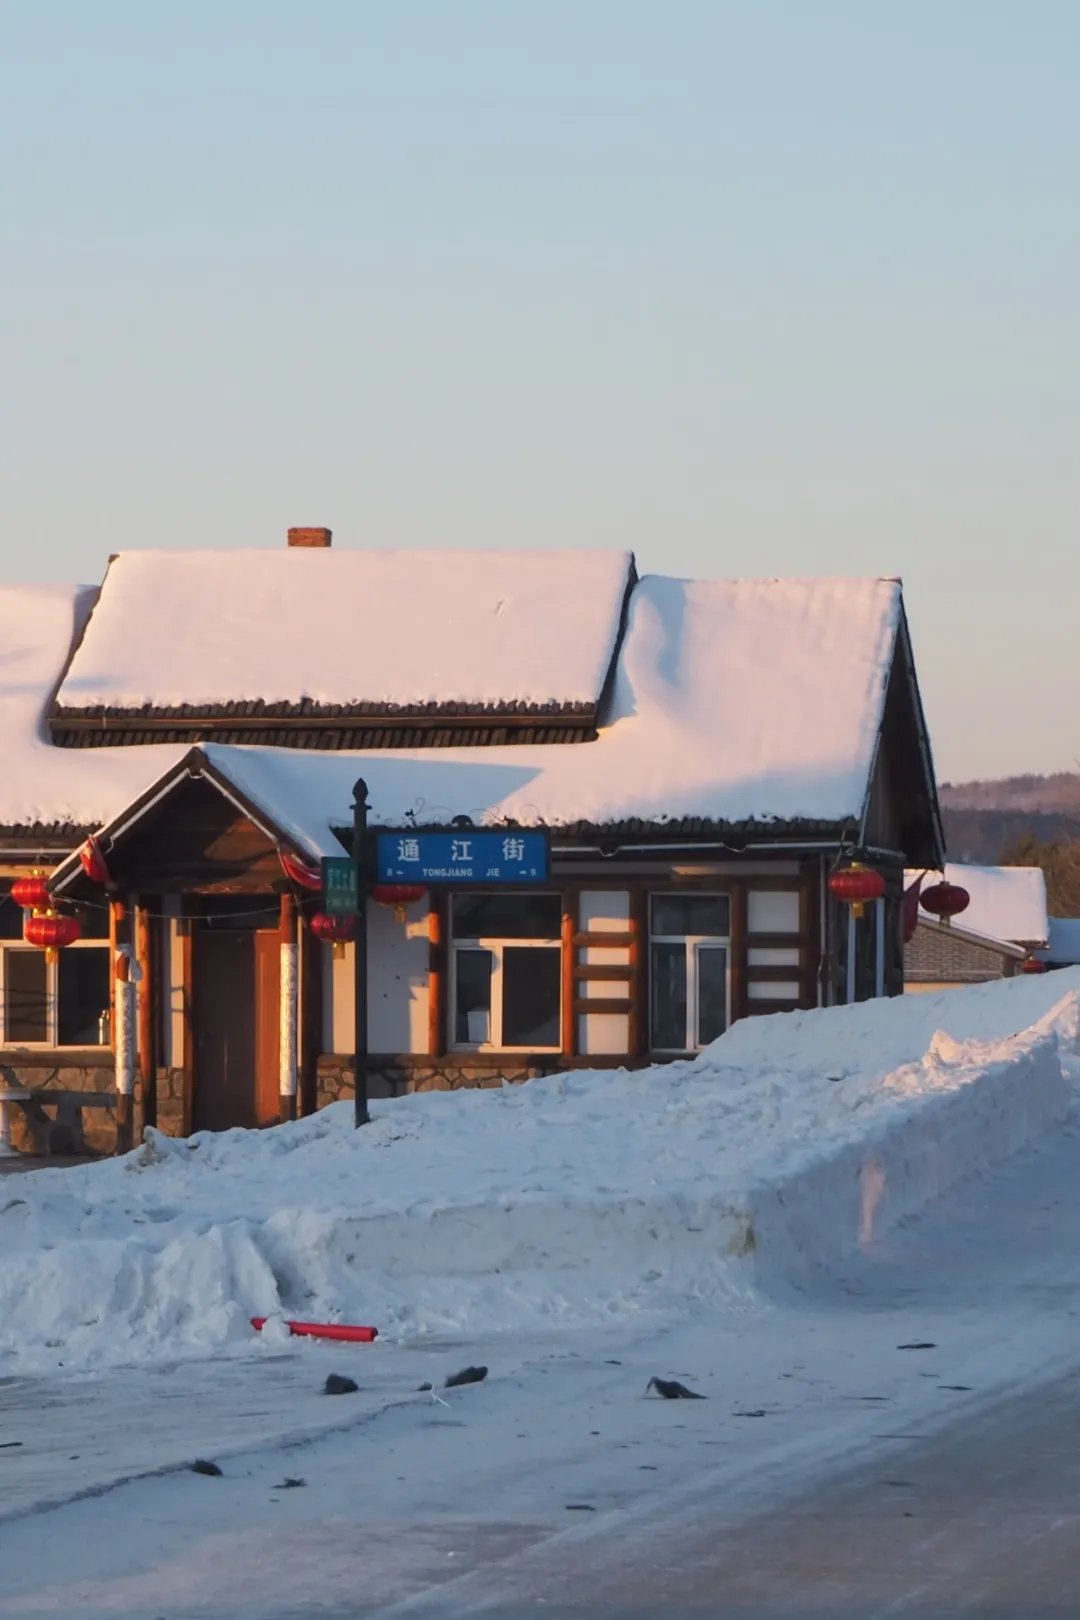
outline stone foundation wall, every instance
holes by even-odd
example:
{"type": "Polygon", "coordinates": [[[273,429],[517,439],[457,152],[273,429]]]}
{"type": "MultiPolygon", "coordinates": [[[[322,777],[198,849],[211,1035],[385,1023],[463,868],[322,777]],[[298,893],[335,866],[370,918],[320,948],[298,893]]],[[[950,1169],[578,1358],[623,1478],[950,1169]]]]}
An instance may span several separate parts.
{"type": "MultiPolygon", "coordinates": [[[[369,1082],[369,1097],[388,1098],[420,1091],[470,1089],[480,1087],[497,1088],[506,1083],[520,1083],[559,1071],[558,1060],[543,1064],[494,1064],[490,1061],[470,1061],[460,1053],[443,1058],[423,1058],[396,1062],[379,1059],[373,1061],[369,1082]]],[[[351,1060],[335,1055],[327,1055],[320,1059],[318,1073],[318,1107],[350,1098],[355,1094],[351,1060]]]]}
{"type": "Polygon", "coordinates": [[[105,1052],[61,1059],[16,1051],[0,1055],[0,1080],[6,1088],[31,1090],[39,1095],[25,1102],[12,1102],[8,1107],[12,1145],[20,1151],[33,1154],[113,1153],[116,1142],[115,1108],[111,1105],[80,1108],[66,1100],[52,1104],[47,1100],[50,1092],[111,1094],[114,1090],[113,1054],[105,1052]]]}

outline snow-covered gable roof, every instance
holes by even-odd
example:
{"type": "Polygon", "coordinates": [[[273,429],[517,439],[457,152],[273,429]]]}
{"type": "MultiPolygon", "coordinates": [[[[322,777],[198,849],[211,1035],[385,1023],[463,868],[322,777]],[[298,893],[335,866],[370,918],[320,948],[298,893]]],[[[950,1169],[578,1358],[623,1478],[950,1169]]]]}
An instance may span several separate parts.
{"type": "Polygon", "coordinates": [[[237,705],[338,707],[357,712],[514,709],[547,712],[595,711],[611,664],[633,562],[630,553],[610,551],[399,551],[287,548],[267,550],[129,552],[112,559],[98,602],[58,693],[58,711],[233,711],[237,705]]]}
{"type": "MultiPolygon", "coordinates": [[[[968,890],[970,905],[956,920],[968,932],[990,939],[1035,946],[1045,944],[1049,932],[1045,877],[1040,867],[986,866],[951,863],[945,866],[945,879],[968,890]]],[[[920,908],[920,919],[929,922],[937,920],[920,908]]],[[[920,874],[909,871],[907,881],[912,882],[920,874]]]]}
{"type": "Polygon", "coordinates": [[[181,752],[174,748],[104,749],[91,754],[59,750],[50,745],[44,727],[44,714],[74,639],[84,623],[95,593],[91,587],[67,585],[0,586],[0,828],[95,827],[154,779],[181,752]]]}
{"type": "Polygon", "coordinates": [[[878,580],[690,582],[650,575],[634,591],[613,690],[611,719],[595,742],[582,745],[380,750],[364,754],[205,744],[201,751],[214,769],[312,855],[341,851],[333,830],[350,822],[353,782],[366,779],[374,823],[444,824],[464,813],[478,823],[503,821],[559,827],[681,823],[857,825],[864,810],[900,614],[899,584],[878,580]]]}

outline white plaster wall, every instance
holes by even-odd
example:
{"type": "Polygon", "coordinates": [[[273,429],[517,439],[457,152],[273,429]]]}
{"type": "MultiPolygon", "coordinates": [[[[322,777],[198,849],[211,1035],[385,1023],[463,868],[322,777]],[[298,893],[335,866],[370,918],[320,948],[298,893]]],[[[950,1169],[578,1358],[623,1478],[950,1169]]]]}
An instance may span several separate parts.
{"type": "MultiPolygon", "coordinates": [[[[630,922],[630,896],[626,890],[584,890],[579,897],[579,927],[581,931],[621,933],[628,930],[630,922]]],[[[629,1018],[627,1014],[580,1014],[578,1021],[579,1053],[584,1056],[626,1055],[629,1044],[629,1018]]],[[[622,945],[608,947],[592,945],[579,950],[579,961],[584,965],[628,965],[629,949],[622,945]]],[[[617,981],[580,981],[579,992],[587,999],[610,998],[629,994],[629,980],[624,983],[617,981]]]]}
{"type": "Polygon", "coordinates": [[[748,1000],[790,1000],[797,1003],[800,994],[798,982],[760,982],[750,981],[747,986],[748,1000]]]}
{"type": "Polygon", "coordinates": [[[798,933],[800,929],[800,895],[798,891],[751,890],[748,894],[748,927],[750,932],[783,933],[798,933]]]}
{"type": "Polygon", "coordinates": [[[752,948],[747,952],[749,966],[798,966],[800,961],[800,949],[793,947],[764,948],[760,947],[752,948]]]}
{"type": "MultiPolygon", "coordinates": [[[[426,899],[405,908],[405,922],[398,922],[394,908],[368,902],[368,990],[369,1050],[379,1053],[427,1053],[428,1045],[429,906],[426,899]]],[[[354,1038],[353,947],[348,943],[340,960],[335,958],[331,947],[324,947],[324,1042],[328,1051],[351,1052],[354,1038]]]]}

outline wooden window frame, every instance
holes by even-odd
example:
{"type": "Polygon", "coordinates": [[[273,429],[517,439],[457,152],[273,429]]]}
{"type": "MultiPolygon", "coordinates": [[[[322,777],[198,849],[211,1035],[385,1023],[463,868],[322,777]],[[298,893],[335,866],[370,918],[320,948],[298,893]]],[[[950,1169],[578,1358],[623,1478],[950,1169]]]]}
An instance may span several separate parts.
{"type": "MultiPolygon", "coordinates": [[[[455,896],[506,891],[450,890],[447,895],[445,914],[447,940],[446,1055],[471,1054],[487,1057],[500,1054],[538,1053],[560,1055],[564,1048],[564,1020],[566,927],[550,937],[528,937],[497,935],[459,937],[455,934],[453,901],[455,896]],[[506,1045],[503,1041],[503,954],[507,948],[544,949],[557,953],[560,968],[555,1040],[549,1044],[506,1045]],[[488,952],[492,958],[490,1017],[490,1040],[480,1043],[456,1039],[458,960],[459,953],[468,950],[488,952]]],[[[555,888],[522,889],[521,898],[539,895],[558,896],[561,891],[555,888]]]]}
{"type": "Polygon", "coordinates": [[[725,953],[725,1033],[732,1025],[733,896],[729,889],[693,890],[694,898],[727,899],[729,908],[727,935],[658,934],[653,932],[653,908],[655,899],[686,895],[686,890],[650,889],[646,898],[646,990],[645,1005],[648,1024],[648,1044],[650,1053],[666,1058],[692,1056],[705,1049],[696,1041],[699,1025],[700,995],[697,954],[700,949],[723,949],[725,953]],[[681,1047],[658,1046],[653,1043],[653,948],[655,944],[683,945],[685,954],[687,997],[685,1034],[695,1037],[694,1043],[681,1047]]]}

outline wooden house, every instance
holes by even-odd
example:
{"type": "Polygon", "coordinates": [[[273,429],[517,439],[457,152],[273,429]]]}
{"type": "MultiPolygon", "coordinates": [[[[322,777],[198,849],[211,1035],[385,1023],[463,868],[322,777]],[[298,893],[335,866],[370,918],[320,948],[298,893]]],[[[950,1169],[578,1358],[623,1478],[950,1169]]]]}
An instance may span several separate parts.
{"type": "Polygon", "coordinates": [[[0,624],[23,626],[0,693],[0,744],[15,764],[0,792],[0,860],[7,879],[45,869],[56,905],[81,918],[81,938],[51,962],[22,942],[22,914],[10,899],[0,905],[0,1066],[8,1084],[100,1093],[111,1083],[116,963],[130,956],[138,984],[136,1119],[177,1131],[259,1125],[350,1093],[354,1001],[351,955],[315,937],[309,873],[349,848],[354,782],[366,780],[373,824],[401,829],[544,828],[551,834],[550,876],[514,893],[431,888],[402,908],[369,901],[368,1016],[376,1094],[517,1080],[567,1067],[626,1066],[695,1053],[741,1017],[901,992],[903,868],[941,866],[943,847],[934,776],[899,581],[887,580],[683,581],[639,574],[629,553],[393,552],[334,550],[327,530],[301,530],[280,551],[130,552],[113,559],[98,592],[0,591],[0,624]],[[859,920],[829,892],[830,873],[857,856],[884,876],[884,893],[859,920]]]}

